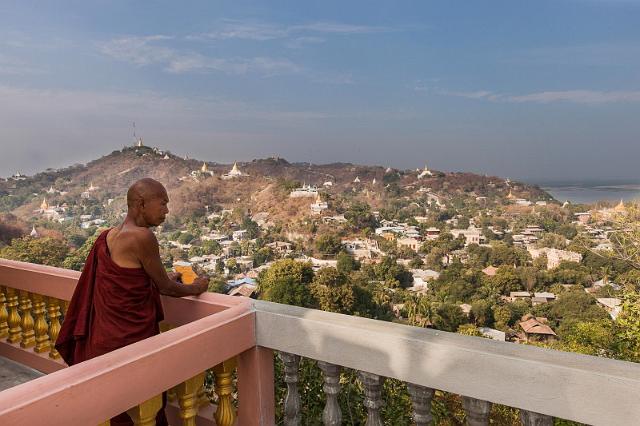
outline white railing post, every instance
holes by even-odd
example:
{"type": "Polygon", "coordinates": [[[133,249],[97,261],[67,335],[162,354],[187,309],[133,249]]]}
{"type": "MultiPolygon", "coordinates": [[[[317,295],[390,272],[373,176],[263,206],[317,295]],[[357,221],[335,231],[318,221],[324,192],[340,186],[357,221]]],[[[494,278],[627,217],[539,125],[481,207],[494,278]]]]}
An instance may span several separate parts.
{"type": "Polygon", "coordinates": [[[367,409],[367,417],[366,426],[383,426],[379,410],[384,404],[382,397],[382,388],[384,381],[384,377],[371,373],[362,371],[358,371],[359,377],[364,387],[365,398],[364,401],[364,405],[367,409]]]}
{"type": "Polygon", "coordinates": [[[524,410],[520,410],[520,419],[523,426],[553,426],[554,422],[552,416],[536,413],[524,410]]]}
{"type": "Polygon", "coordinates": [[[318,367],[323,371],[324,382],[323,389],[326,396],[326,402],[322,417],[324,426],[338,426],[342,424],[342,413],[337,399],[340,389],[340,379],[341,367],[337,365],[332,364],[321,361],[318,361],[318,367]]]}
{"type": "Polygon", "coordinates": [[[490,402],[463,396],[462,400],[467,419],[467,426],[484,426],[489,425],[489,417],[492,405],[492,403],[490,402]]]}
{"type": "Polygon", "coordinates": [[[427,426],[431,425],[433,418],[431,411],[431,403],[435,392],[434,389],[418,385],[407,383],[408,392],[411,398],[413,407],[413,419],[417,426],[427,426]]]}
{"type": "Polygon", "coordinates": [[[285,400],[284,419],[284,424],[287,426],[298,426],[300,423],[300,398],[298,388],[298,382],[299,378],[298,374],[300,359],[298,355],[282,352],[278,354],[284,365],[284,371],[285,375],[284,380],[287,385],[287,392],[285,400]]]}

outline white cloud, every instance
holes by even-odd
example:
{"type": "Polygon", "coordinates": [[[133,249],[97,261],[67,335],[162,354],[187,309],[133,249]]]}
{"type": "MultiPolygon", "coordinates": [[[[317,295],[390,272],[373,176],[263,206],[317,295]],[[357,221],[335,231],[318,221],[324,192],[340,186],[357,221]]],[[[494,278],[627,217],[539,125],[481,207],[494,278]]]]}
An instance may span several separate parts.
{"type": "Polygon", "coordinates": [[[181,51],[158,43],[173,39],[173,37],[161,35],[154,36],[117,38],[101,44],[99,48],[102,53],[119,60],[142,66],[156,64],[164,66],[165,71],[177,74],[192,72],[221,72],[234,75],[254,72],[269,76],[283,74],[299,73],[303,68],[287,59],[263,57],[243,58],[219,58],[207,56],[194,51],[181,51]]]}
{"type": "Polygon", "coordinates": [[[326,40],[325,38],[308,36],[298,37],[292,39],[285,42],[285,47],[295,49],[304,47],[305,45],[314,44],[319,44],[325,42],[326,40]]]}
{"type": "Polygon", "coordinates": [[[606,91],[584,90],[567,90],[565,91],[547,91],[518,95],[504,94],[487,91],[461,92],[443,91],[437,92],[440,94],[465,98],[472,99],[486,100],[494,102],[521,103],[537,103],[544,104],[558,102],[563,102],[592,105],[612,103],[629,102],[640,102],[640,91],[606,91]]]}
{"type": "Polygon", "coordinates": [[[280,39],[291,39],[286,46],[298,47],[305,43],[322,43],[325,39],[317,35],[350,35],[374,33],[392,31],[388,27],[357,25],[329,22],[317,22],[287,26],[261,22],[233,20],[224,20],[219,23],[214,30],[206,33],[188,36],[188,39],[197,40],[220,40],[235,39],[259,41],[266,41],[280,39]]]}

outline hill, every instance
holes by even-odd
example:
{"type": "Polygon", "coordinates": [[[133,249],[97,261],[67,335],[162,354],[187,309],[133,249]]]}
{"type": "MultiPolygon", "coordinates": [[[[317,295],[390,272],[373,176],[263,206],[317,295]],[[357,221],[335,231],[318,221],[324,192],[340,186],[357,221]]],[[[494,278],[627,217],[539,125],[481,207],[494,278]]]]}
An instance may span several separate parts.
{"type": "Polygon", "coordinates": [[[94,200],[101,204],[105,212],[115,216],[123,211],[125,191],[137,179],[149,177],[159,180],[167,187],[170,196],[172,212],[177,216],[190,216],[210,211],[240,208],[250,213],[266,212],[273,221],[285,223],[302,220],[310,214],[308,206],[314,198],[289,198],[289,192],[294,188],[305,184],[319,187],[322,199],[329,201],[332,209],[326,213],[339,213],[344,202],[362,201],[370,205],[372,209],[382,209],[394,203],[422,202],[427,203],[437,198],[448,200],[465,199],[497,203],[504,203],[508,194],[533,201],[542,200],[553,201],[549,195],[538,187],[516,182],[510,182],[495,176],[484,176],[468,173],[389,169],[384,167],[337,163],[318,165],[306,163],[291,163],[281,158],[258,159],[237,165],[243,176],[224,180],[232,165],[179,157],[155,148],[142,146],[123,148],[83,165],[76,165],[56,170],[50,169],[29,177],[11,178],[0,180],[0,212],[11,213],[23,220],[31,219],[45,198],[49,205],[83,206],[84,211],[89,203],[81,200],[94,200]]]}

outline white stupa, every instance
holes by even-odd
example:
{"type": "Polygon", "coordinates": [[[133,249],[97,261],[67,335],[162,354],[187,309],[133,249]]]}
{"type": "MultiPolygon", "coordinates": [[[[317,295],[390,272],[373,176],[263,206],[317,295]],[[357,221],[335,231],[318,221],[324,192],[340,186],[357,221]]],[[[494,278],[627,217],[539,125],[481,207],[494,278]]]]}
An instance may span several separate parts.
{"type": "Polygon", "coordinates": [[[35,227],[35,225],[33,225],[32,230],[30,233],[30,236],[34,238],[37,238],[39,235],[35,227]]]}
{"type": "Polygon", "coordinates": [[[376,185],[377,182],[375,176],[372,181],[372,185],[376,185]]]}
{"type": "Polygon", "coordinates": [[[57,191],[52,187],[54,186],[50,186],[50,187],[46,192],[49,194],[53,194],[57,191]]]}
{"type": "Polygon", "coordinates": [[[423,170],[419,173],[418,178],[421,179],[425,177],[432,176],[432,173],[428,168],[426,164],[423,170]]]}
{"type": "Polygon", "coordinates": [[[224,179],[231,179],[245,176],[249,176],[248,175],[240,171],[240,170],[237,165],[237,162],[234,162],[234,164],[231,170],[226,174],[221,177],[224,179]]]}
{"type": "Polygon", "coordinates": [[[360,183],[360,180],[358,176],[356,176],[356,177],[353,181],[353,183],[360,183]]]}

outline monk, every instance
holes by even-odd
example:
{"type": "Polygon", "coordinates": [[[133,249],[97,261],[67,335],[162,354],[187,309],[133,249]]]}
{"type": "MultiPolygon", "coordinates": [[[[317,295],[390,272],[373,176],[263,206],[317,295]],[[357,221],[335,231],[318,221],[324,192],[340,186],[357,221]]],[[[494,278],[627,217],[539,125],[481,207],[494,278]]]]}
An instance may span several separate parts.
{"type": "MultiPolygon", "coordinates": [[[[208,278],[204,276],[199,277],[189,286],[176,281],[180,275],[176,273],[166,274],[160,258],[158,241],[150,228],[162,224],[168,212],[168,195],[162,184],[150,178],[145,178],[134,183],[129,189],[127,195],[128,214],[122,224],[101,233],[92,247],[71,300],[55,346],[66,363],[70,366],[158,334],[159,322],[163,320],[163,311],[160,294],[177,297],[201,294],[208,289],[208,278]]],[[[134,425],[125,412],[110,420],[112,425],[134,425]]],[[[167,425],[164,410],[159,411],[156,425],[167,425]]]]}

